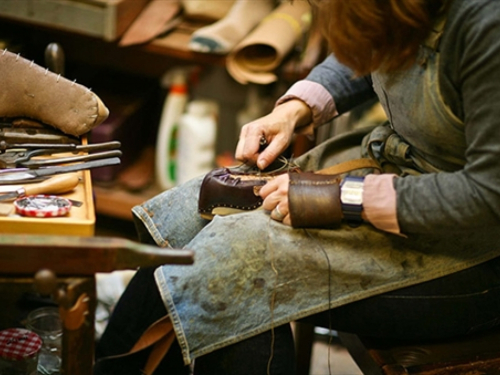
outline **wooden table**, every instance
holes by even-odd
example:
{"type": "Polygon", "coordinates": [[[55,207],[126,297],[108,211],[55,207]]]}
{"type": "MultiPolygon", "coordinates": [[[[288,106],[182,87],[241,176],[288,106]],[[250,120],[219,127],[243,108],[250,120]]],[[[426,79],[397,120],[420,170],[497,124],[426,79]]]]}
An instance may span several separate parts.
{"type": "Polygon", "coordinates": [[[72,208],[68,216],[44,219],[15,216],[7,217],[0,217],[0,289],[4,305],[0,320],[0,329],[6,329],[10,317],[15,314],[17,297],[23,292],[32,289],[34,284],[42,295],[50,295],[58,303],[63,324],[62,375],[91,375],[94,356],[94,313],[97,301],[96,294],[95,273],[166,264],[191,264],[193,260],[193,252],[186,250],[161,249],[120,238],[94,237],[95,215],[89,170],[81,172],[82,180],[74,191],[64,196],[82,201],[83,205],[79,208],[72,208]]]}

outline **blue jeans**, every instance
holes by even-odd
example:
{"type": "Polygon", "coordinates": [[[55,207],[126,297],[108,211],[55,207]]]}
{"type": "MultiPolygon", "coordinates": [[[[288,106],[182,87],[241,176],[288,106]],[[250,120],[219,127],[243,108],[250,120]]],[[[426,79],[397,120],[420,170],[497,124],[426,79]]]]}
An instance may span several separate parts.
{"type": "MultiPolygon", "coordinates": [[[[469,334],[490,329],[499,324],[500,310],[500,259],[497,258],[477,266],[437,279],[355,302],[321,313],[307,317],[303,321],[341,331],[376,337],[407,339],[437,339],[469,334]]],[[[113,361],[99,361],[103,357],[127,352],[150,324],[167,313],[155,283],[152,269],[143,269],[138,271],[120,300],[97,347],[95,375],[138,375],[148,355],[147,350],[136,355],[113,361]]],[[[294,347],[290,326],[286,324],[269,331],[196,358],[194,375],[261,375],[266,373],[274,339],[274,350],[270,366],[272,375],[294,375],[294,347]]],[[[174,345],[154,374],[189,375],[189,368],[184,366],[179,347],[174,345]]]]}

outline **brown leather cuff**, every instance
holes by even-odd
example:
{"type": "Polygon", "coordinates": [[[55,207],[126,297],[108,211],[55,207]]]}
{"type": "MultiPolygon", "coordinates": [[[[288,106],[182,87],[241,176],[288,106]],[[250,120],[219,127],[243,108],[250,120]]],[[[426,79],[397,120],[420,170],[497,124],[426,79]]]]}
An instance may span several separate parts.
{"type": "Polygon", "coordinates": [[[289,214],[293,228],[333,228],[339,226],[342,218],[342,214],[340,200],[340,189],[339,185],[341,178],[337,175],[322,175],[311,173],[306,173],[294,174],[289,174],[290,179],[288,196],[289,206],[289,214]]]}

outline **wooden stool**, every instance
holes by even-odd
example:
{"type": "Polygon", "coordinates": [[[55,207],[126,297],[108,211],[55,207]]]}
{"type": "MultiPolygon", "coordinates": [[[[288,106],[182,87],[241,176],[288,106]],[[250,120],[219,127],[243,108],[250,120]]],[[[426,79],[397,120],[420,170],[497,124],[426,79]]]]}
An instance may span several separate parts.
{"type": "MultiPolygon", "coordinates": [[[[460,337],[455,339],[427,341],[415,341],[380,339],[368,338],[345,332],[338,332],[339,338],[350,354],[364,375],[401,375],[405,374],[420,375],[496,375],[500,374],[500,327],[496,327],[486,332],[460,337]]],[[[298,375],[308,375],[309,362],[298,350],[298,375]]],[[[298,336],[297,349],[307,347],[307,343],[300,340],[305,338],[312,345],[311,337],[301,331],[301,336],[298,336]]],[[[301,325],[303,330],[309,330],[312,328],[301,325]]],[[[306,357],[311,352],[306,351],[306,357]]]]}
{"type": "Polygon", "coordinates": [[[364,374],[371,375],[393,375],[408,374],[431,375],[477,375],[481,374],[488,375],[500,374],[500,328],[497,327],[487,332],[466,336],[459,337],[455,339],[417,342],[413,341],[373,339],[363,338],[353,334],[339,333],[340,339],[364,374]]]}

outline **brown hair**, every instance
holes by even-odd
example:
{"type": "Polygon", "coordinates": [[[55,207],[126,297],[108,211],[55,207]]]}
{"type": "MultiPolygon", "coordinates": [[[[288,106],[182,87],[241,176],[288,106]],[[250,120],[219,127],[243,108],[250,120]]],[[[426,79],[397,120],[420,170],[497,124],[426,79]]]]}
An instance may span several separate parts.
{"type": "Polygon", "coordinates": [[[314,7],[323,32],[332,51],[340,62],[353,69],[357,75],[363,75],[378,70],[385,72],[404,69],[410,66],[415,60],[419,47],[428,35],[436,18],[442,10],[446,0],[310,0],[314,7]]]}

